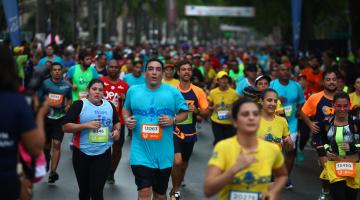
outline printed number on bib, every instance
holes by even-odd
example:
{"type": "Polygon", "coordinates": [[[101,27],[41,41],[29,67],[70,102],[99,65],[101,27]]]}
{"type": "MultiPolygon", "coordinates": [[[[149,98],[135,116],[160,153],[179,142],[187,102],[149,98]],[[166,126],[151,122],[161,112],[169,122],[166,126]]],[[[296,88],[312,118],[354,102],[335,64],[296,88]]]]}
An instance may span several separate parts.
{"type": "Polygon", "coordinates": [[[79,92],[79,98],[80,100],[86,98],[87,98],[88,92],[84,91],[85,92],[79,92]]]}
{"type": "Polygon", "coordinates": [[[229,120],[230,119],[229,112],[228,110],[219,110],[221,111],[217,111],[218,119],[221,120],[229,120]]]}
{"type": "Polygon", "coordinates": [[[97,143],[104,142],[108,142],[109,128],[107,127],[102,127],[98,129],[90,129],[89,134],[89,142],[97,143]]]}
{"type": "Polygon", "coordinates": [[[261,193],[251,192],[232,191],[230,191],[229,198],[229,200],[261,200],[261,193]]]}
{"type": "Polygon", "coordinates": [[[347,162],[336,162],[335,165],[336,175],[339,177],[356,177],[356,167],[355,163],[347,162]]]}
{"type": "Polygon", "coordinates": [[[141,130],[141,135],[144,140],[161,140],[162,136],[162,128],[157,124],[143,124],[141,130]]]}
{"type": "Polygon", "coordinates": [[[49,93],[48,98],[48,104],[53,107],[61,105],[63,100],[63,95],[59,94],[55,94],[49,93]]]}
{"type": "Polygon", "coordinates": [[[285,106],[284,109],[284,110],[286,117],[290,117],[292,114],[292,107],[290,104],[289,106],[285,106]]]}

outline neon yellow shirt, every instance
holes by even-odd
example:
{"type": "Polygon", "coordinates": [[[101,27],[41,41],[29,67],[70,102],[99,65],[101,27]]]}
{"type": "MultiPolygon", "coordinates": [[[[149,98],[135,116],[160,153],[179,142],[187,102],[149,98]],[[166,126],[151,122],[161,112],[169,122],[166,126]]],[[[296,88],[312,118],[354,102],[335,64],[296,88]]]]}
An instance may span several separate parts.
{"type": "Polygon", "coordinates": [[[214,88],[216,89],[211,90],[209,96],[208,95],[208,100],[216,105],[218,105],[217,109],[214,110],[211,116],[211,120],[217,123],[222,124],[232,124],[231,117],[231,111],[232,105],[238,98],[236,91],[232,88],[228,88],[228,90],[224,91],[222,91],[218,88],[214,88]]]}
{"type": "Polygon", "coordinates": [[[272,142],[276,144],[281,148],[282,140],[283,137],[286,137],[290,135],[290,130],[289,132],[288,124],[285,118],[275,115],[275,117],[272,121],[268,121],[262,117],[261,116],[260,125],[257,134],[257,136],[263,138],[264,136],[266,141],[272,142]]]}
{"type": "Polygon", "coordinates": [[[356,95],[356,92],[354,92],[349,95],[349,96],[352,103],[352,104],[358,106],[356,107],[360,107],[360,97],[356,95]]]}
{"type": "MultiPolygon", "coordinates": [[[[276,145],[258,138],[258,146],[254,155],[257,161],[235,175],[230,183],[221,189],[218,195],[218,199],[221,200],[235,199],[234,194],[239,198],[236,199],[243,199],[246,193],[252,192],[256,195],[260,195],[268,190],[269,183],[271,182],[272,169],[278,169],[283,166],[284,162],[283,156],[280,150],[276,145]]],[[[237,137],[233,135],[233,137],[223,140],[216,144],[211,158],[208,163],[209,166],[214,166],[223,171],[229,170],[236,162],[237,159],[242,148],[238,142],[237,137]]],[[[253,198],[257,200],[262,198],[253,198]]]]}
{"type": "Polygon", "coordinates": [[[167,81],[164,79],[162,79],[162,83],[165,83],[175,87],[180,83],[179,80],[175,79],[169,80],[171,81],[167,81]]]}

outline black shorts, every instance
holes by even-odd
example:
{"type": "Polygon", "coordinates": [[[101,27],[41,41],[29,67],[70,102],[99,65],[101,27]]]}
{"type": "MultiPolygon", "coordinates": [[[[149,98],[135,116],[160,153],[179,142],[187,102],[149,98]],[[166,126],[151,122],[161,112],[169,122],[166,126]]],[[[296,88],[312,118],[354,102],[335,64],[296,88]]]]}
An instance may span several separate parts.
{"type": "Polygon", "coordinates": [[[52,139],[55,139],[59,141],[62,141],[64,136],[64,133],[62,129],[62,124],[63,116],[62,118],[56,119],[52,119],[46,118],[45,121],[45,127],[46,139],[47,143],[50,143],[52,139]]]}
{"type": "Polygon", "coordinates": [[[126,125],[121,125],[120,133],[120,137],[119,140],[114,140],[113,144],[118,145],[120,145],[121,149],[123,145],[125,140],[125,128],[124,126],[126,125]]]}
{"type": "Polygon", "coordinates": [[[135,182],[137,186],[138,191],[144,188],[151,187],[153,191],[161,195],[165,195],[168,187],[168,184],[171,173],[172,168],[158,169],[150,168],[145,166],[139,165],[131,165],[132,171],[135,177],[135,182]]]}
{"type": "Polygon", "coordinates": [[[181,153],[182,159],[183,161],[188,162],[192,154],[195,142],[186,142],[175,135],[174,136],[174,149],[175,153],[181,153]]]}

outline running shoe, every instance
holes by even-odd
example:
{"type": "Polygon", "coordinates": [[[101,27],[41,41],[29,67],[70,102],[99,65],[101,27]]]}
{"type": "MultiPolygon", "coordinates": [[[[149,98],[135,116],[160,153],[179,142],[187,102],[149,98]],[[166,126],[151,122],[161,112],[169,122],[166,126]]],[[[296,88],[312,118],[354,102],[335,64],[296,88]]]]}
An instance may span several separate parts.
{"type": "Polygon", "coordinates": [[[48,183],[54,183],[59,179],[59,175],[55,172],[51,171],[48,178],[48,183]]]}
{"type": "Polygon", "coordinates": [[[180,191],[176,191],[178,192],[171,192],[170,199],[171,200],[180,200],[181,196],[180,191]]]}
{"type": "Polygon", "coordinates": [[[329,193],[323,192],[322,191],[318,199],[319,200],[328,200],[329,193]]]}
{"type": "Polygon", "coordinates": [[[107,183],[113,185],[111,184],[115,184],[114,174],[112,173],[111,172],[107,178],[107,183]]]}
{"type": "Polygon", "coordinates": [[[285,189],[287,189],[288,190],[293,188],[294,187],[290,179],[288,179],[287,184],[286,182],[285,189]]]}

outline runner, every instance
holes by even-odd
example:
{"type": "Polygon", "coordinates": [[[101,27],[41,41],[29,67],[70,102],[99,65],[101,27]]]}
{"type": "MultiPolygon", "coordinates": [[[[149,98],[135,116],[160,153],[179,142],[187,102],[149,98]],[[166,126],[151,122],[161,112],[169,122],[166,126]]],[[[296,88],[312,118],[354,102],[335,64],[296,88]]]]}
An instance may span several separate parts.
{"type": "Polygon", "coordinates": [[[171,85],[175,87],[179,84],[179,80],[175,79],[174,76],[175,70],[175,66],[172,64],[166,64],[165,67],[164,72],[164,76],[162,80],[162,83],[165,83],[171,85]]]}
{"type": "MultiPolygon", "coordinates": [[[[290,68],[283,64],[279,66],[280,71],[280,75],[278,79],[274,80],[270,83],[270,87],[277,91],[279,98],[284,109],[285,115],[289,123],[290,135],[293,142],[294,146],[293,150],[286,152],[285,157],[286,155],[285,163],[290,176],[293,166],[294,161],[296,155],[295,146],[297,142],[298,132],[298,118],[297,120],[298,113],[301,107],[300,107],[305,101],[304,97],[304,93],[299,83],[292,80],[290,80],[290,68]]],[[[293,188],[293,186],[289,178],[285,189],[289,189],[293,188]]]]}
{"type": "Polygon", "coordinates": [[[95,68],[90,67],[91,63],[91,54],[84,50],[82,51],[81,51],[79,55],[79,59],[80,63],[71,67],[68,72],[67,77],[72,85],[72,101],[74,102],[78,100],[80,100],[87,97],[88,93],[87,92],[87,87],[91,80],[94,79],[98,78],[99,76],[95,68]]]}
{"type": "Polygon", "coordinates": [[[74,146],[73,151],[73,165],[79,188],[79,199],[103,199],[103,190],[106,179],[109,174],[111,159],[111,146],[114,140],[118,140],[120,136],[120,125],[118,116],[116,112],[116,108],[108,101],[103,99],[104,89],[104,83],[98,79],[93,79],[88,86],[88,97],[74,102],[67,113],[63,122],[63,130],[68,133],[74,133],[74,137],[73,142],[74,146]]]}
{"type": "Polygon", "coordinates": [[[55,55],[54,50],[54,48],[50,45],[46,47],[46,57],[44,57],[40,59],[38,65],[34,68],[38,71],[42,71],[45,67],[46,69],[46,64],[48,61],[53,62],[57,62],[64,66],[64,60],[59,56],[55,55]]]}
{"type": "Polygon", "coordinates": [[[118,65],[116,60],[110,60],[107,72],[108,75],[101,78],[104,83],[104,98],[109,101],[112,102],[116,109],[120,122],[121,126],[120,133],[120,139],[114,142],[112,146],[111,163],[110,173],[106,181],[110,184],[115,184],[114,174],[121,159],[122,155],[122,148],[124,143],[125,137],[124,121],[123,117],[121,113],[127,90],[128,90],[128,85],[123,81],[119,79],[120,69],[118,65]]]}
{"type": "Polygon", "coordinates": [[[258,129],[260,121],[260,112],[256,103],[247,98],[243,98],[234,103],[232,110],[232,116],[237,132],[236,136],[227,139],[219,142],[215,147],[212,156],[209,161],[208,166],[208,172],[205,181],[205,194],[208,198],[218,193],[218,199],[222,200],[235,199],[279,199],[281,191],[285,184],[287,179],[287,173],[284,164],[284,158],[279,148],[275,145],[257,138],[256,133],[258,129]],[[269,187],[271,176],[275,176],[275,182],[269,187]]]}
{"type": "Polygon", "coordinates": [[[60,160],[61,152],[61,144],[63,139],[64,133],[62,129],[62,121],[65,115],[65,113],[71,105],[71,85],[63,80],[62,77],[63,66],[59,63],[54,62],[51,66],[50,71],[51,78],[45,80],[39,90],[38,95],[44,102],[45,98],[48,102],[50,109],[46,119],[45,120],[45,126],[46,140],[45,153],[47,161],[47,168],[50,162],[50,172],[48,180],[48,183],[53,183],[59,179],[59,175],[56,171],[58,164],[60,160]]]}
{"type": "Polygon", "coordinates": [[[236,91],[239,96],[242,96],[244,93],[244,88],[246,88],[248,86],[255,85],[255,80],[257,76],[257,72],[258,70],[256,65],[254,64],[248,64],[245,69],[245,78],[241,79],[237,82],[236,83],[236,91]]]}
{"type": "Polygon", "coordinates": [[[360,125],[360,119],[349,114],[350,108],[350,97],[344,92],[335,93],[334,100],[334,116],[332,117],[323,124],[324,126],[321,130],[322,133],[313,135],[317,138],[318,144],[316,147],[320,157],[326,156],[326,161],[324,165],[324,169],[320,177],[320,178],[330,182],[330,195],[333,200],[355,200],[360,187],[360,175],[358,172],[360,172],[359,156],[360,148],[360,137],[359,133],[360,125]],[[324,135],[326,137],[320,137],[324,135]]]}
{"type": "Polygon", "coordinates": [[[349,95],[350,97],[351,102],[359,109],[360,109],[360,77],[357,77],[355,81],[354,86],[355,91],[353,92],[349,95]]]}
{"type": "Polygon", "coordinates": [[[179,76],[180,82],[177,86],[177,88],[181,93],[188,105],[189,111],[187,119],[181,123],[177,123],[175,129],[174,146],[175,152],[174,163],[171,176],[172,180],[173,187],[170,193],[170,198],[173,200],[179,200],[181,196],[180,189],[181,183],[185,176],[186,170],[188,166],[189,160],[193,151],[194,145],[197,140],[196,121],[198,115],[206,118],[209,112],[208,107],[208,103],[206,99],[206,95],[202,89],[192,84],[191,85],[192,70],[192,66],[190,62],[185,60],[186,61],[181,61],[176,64],[177,72],[179,76]]]}
{"type": "MultiPolygon", "coordinates": [[[[332,70],[328,70],[323,73],[323,81],[322,79],[324,90],[314,94],[309,97],[309,98],[305,103],[302,108],[301,117],[310,129],[312,137],[312,146],[318,146],[317,141],[314,137],[320,137],[316,135],[319,134],[320,129],[319,127],[323,126],[322,123],[329,118],[332,113],[333,115],[333,98],[337,90],[337,76],[336,72],[332,70]]],[[[322,191],[319,198],[320,200],[324,200],[328,198],[329,192],[329,182],[322,180],[322,191]]],[[[323,167],[327,159],[326,156],[321,156],[320,154],[319,159],[323,167]]],[[[322,135],[321,138],[327,137],[322,135]]]]}
{"type": "Polygon", "coordinates": [[[101,53],[96,56],[96,61],[95,66],[94,66],[99,75],[99,76],[103,77],[101,76],[107,76],[107,68],[106,70],[107,62],[107,58],[105,54],[103,53],[101,53]]]}
{"type": "Polygon", "coordinates": [[[166,199],[166,192],[171,171],[174,160],[174,156],[173,127],[176,122],[181,122],[187,119],[188,107],[180,92],[174,87],[165,84],[161,84],[163,69],[163,63],[157,58],[151,59],[147,62],[145,74],[146,78],[146,84],[137,85],[132,87],[128,90],[123,110],[123,114],[127,127],[134,130],[130,148],[130,163],[138,190],[138,200],[149,199],[153,196],[153,199],[166,199]]]}
{"type": "Polygon", "coordinates": [[[282,150],[283,143],[286,151],[293,151],[293,144],[290,135],[290,133],[286,119],[277,115],[276,114],[276,108],[278,100],[278,96],[276,91],[270,88],[269,88],[262,91],[261,104],[262,104],[261,115],[260,125],[257,134],[257,136],[267,141],[272,142],[278,145],[282,150]]]}
{"type": "Polygon", "coordinates": [[[242,71],[240,71],[240,65],[239,65],[237,60],[236,59],[229,61],[230,65],[230,69],[231,68],[229,72],[229,75],[234,81],[236,83],[244,77],[244,72],[242,71]]]}
{"type": "Polygon", "coordinates": [[[124,80],[128,85],[130,87],[141,84],[144,84],[145,82],[145,78],[143,73],[142,72],[142,66],[143,66],[142,62],[138,61],[139,62],[135,62],[134,65],[131,70],[131,73],[126,74],[124,78],[124,80]]]}
{"type": "Polygon", "coordinates": [[[210,107],[209,108],[212,113],[211,116],[212,131],[214,135],[214,140],[213,145],[224,139],[234,136],[236,132],[232,124],[231,117],[231,113],[230,113],[232,105],[238,98],[235,90],[229,86],[229,82],[230,78],[225,71],[219,71],[216,77],[218,83],[218,87],[210,91],[208,98],[210,107]]]}
{"type": "MultiPolygon", "coordinates": [[[[269,76],[265,75],[259,75],[255,80],[255,86],[260,93],[260,99],[263,94],[261,93],[268,88],[269,88],[270,82],[271,82],[271,78],[269,76]]],[[[281,105],[281,102],[279,101],[277,101],[276,110],[276,114],[280,116],[284,116],[285,117],[284,109],[281,105]]],[[[244,90],[246,90],[245,88],[244,90]]]]}

